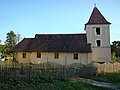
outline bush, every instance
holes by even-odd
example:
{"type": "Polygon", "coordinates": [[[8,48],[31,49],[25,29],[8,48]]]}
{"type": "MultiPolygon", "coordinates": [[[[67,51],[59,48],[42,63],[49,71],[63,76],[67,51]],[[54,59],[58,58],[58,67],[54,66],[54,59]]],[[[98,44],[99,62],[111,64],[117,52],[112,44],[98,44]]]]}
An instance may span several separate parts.
{"type": "Polygon", "coordinates": [[[60,79],[61,78],[57,79],[56,79],[52,77],[46,77],[48,76],[42,77],[37,77],[37,76],[33,78],[29,81],[25,81],[25,80],[23,81],[19,79],[10,79],[5,83],[0,83],[0,90],[6,89],[6,90],[10,89],[8,90],[107,90],[109,89],[97,87],[92,85],[80,82],[72,82],[68,79],[63,78],[63,77],[60,79]]]}

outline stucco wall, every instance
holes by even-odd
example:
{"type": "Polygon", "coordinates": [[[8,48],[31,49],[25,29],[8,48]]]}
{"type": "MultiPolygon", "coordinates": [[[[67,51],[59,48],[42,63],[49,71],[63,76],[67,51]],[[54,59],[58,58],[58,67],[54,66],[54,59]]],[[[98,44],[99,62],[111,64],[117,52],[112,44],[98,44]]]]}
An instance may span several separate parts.
{"type": "MultiPolygon", "coordinates": [[[[21,63],[30,63],[30,56],[32,54],[27,52],[26,56],[26,58],[22,58],[22,55],[23,53],[19,52],[17,52],[16,55],[16,60],[20,62],[21,63]]],[[[25,51],[24,54],[25,52],[26,53],[25,51]]]]}
{"type": "Polygon", "coordinates": [[[86,25],[87,42],[90,43],[91,43],[92,51],[92,59],[93,57],[92,61],[103,62],[111,61],[111,54],[110,39],[110,29],[109,25],[105,25],[99,24],[101,25],[86,25]],[[100,35],[96,35],[96,28],[99,27],[100,29],[100,35]],[[97,40],[101,40],[101,46],[97,46],[96,41],[97,40]]]}
{"type": "Polygon", "coordinates": [[[25,59],[26,58],[22,58],[22,52],[18,52],[17,55],[17,60],[21,63],[26,63],[30,62],[36,64],[46,62],[55,62],[60,64],[67,65],[74,63],[79,63],[86,64],[91,63],[92,59],[92,54],[90,53],[78,53],[78,59],[76,59],[78,60],[74,59],[74,55],[73,54],[75,53],[59,53],[59,58],[58,59],[54,59],[54,53],[46,52],[41,52],[41,58],[37,58],[37,53],[36,52],[26,53],[27,58],[25,59]]]}
{"type": "Polygon", "coordinates": [[[87,42],[93,44],[90,46],[96,46],[96,40],[98,39],[102,40],[102,44],[101,42],[102,46],[110,46],[110,36],[109,25],[87,25],[86,28],[87,38],[87,42]],[[96,29],[94,28],[99,27],[100,27],[101,35],[96,35],[96,29]]]}
{"type": "Polygon", "coordinates": [[[93,61],[100,62],[106,62],[111,61],[111,48],[109,47],[101,47],[97,48],[96,47],[92,48],[93,53],[92,54],[93,61]]]}

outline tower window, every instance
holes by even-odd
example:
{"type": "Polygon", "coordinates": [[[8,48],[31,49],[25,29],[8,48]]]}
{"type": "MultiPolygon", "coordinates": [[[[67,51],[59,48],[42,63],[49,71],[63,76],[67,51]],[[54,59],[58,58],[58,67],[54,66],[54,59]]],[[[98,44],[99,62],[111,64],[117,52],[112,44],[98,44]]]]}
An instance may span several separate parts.
{"type": "Polygon", "coordinates": [[[74,59],[78,59],[78,54],[74,54],[74,59]]]}
{"type": "Polygon", "coordinates": [[[37,52],[37,58],[41,58],[41,53],[39,52],[37,52]]]}
{"type": "Polygon", "coordinates": [[[96,42],[97,46],[101,46],[101,40],[96,40],[96,42]]]}
{"type": "Polygon", "coordinates": [[[96,35],[100,35],[100,28],[98,26],[96,29],[96,35]]]}
{"type": "Polygon", "coordinates": [[[58,59],[59,57],[59,53],[54,53],[54,59],[58,59]]]}
{"type": "Polygon", "coordinates": [[[22,56],[24,58],[26,58],[26,53],[23,53],[22,56]]]}

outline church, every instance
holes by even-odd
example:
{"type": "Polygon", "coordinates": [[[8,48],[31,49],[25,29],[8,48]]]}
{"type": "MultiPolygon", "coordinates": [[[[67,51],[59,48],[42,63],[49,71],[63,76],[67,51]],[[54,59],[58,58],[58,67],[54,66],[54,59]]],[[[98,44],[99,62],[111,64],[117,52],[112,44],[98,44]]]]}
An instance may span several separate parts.
{"type": "Polygon", "coordinates": [[[95,6],[88,21],[85,25],[84,31],[85,29],[86,33],[70,34],[36,34],[34,38],[25,38],[19,43],[17,45],[10,49],[10,52],[12,52],[16,53],[16,60],[20,63],[29,63],[38,64],[48,62],[59,63],[57,64],[67,65],[75,63],[79,63],[87,65],[93,62],[98,62],[102,63],[103,62],[107,62],[111,61],[111,55],[110,36],[110,25],[111,23],[107,21],[103,15],[101,13],[96,6],[95,6]]]}

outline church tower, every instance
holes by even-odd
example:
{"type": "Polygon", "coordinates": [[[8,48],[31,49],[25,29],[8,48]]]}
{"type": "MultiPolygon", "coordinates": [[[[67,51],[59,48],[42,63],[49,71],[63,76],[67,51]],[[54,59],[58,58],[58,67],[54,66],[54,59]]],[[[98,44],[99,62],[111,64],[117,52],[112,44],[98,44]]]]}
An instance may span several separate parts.
{"type": "Polygon", "coordinates": [[[107,21],[101,13],[97,8],[96,6],[95,6],[90,17],[88,22],[85,24],[85,28],[87,37],[87,43],[90,43],[91,44],[92,52],[92,58],[93,62],[106,62],[111,61],[111,53],[110,38],[110,25],[111,23],[107,21]]]}

